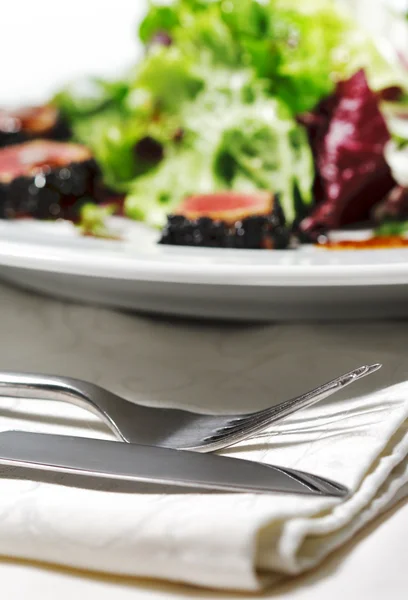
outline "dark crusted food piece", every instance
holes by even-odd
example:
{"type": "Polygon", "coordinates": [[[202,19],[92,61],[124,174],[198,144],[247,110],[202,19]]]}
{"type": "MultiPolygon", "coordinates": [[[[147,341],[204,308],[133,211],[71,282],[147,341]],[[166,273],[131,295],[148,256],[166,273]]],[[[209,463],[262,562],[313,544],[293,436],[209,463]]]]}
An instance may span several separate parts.
{"type": "Polygon", "coordinates": [[[253,194],[239,194],[232,192],[226,192],[221,194],[209,194],[188,199],[181,205],[176,214],[169,215],[167,224],[162,233],[161,244],[203,247],[216,247],[250,249],[286,249],[290,241],[290,234],[285,225],[283,213],[279,204],[272,194],[261,192],[253,194]]]}
{"type": "Polygon", "coordinates": [[[39,138],[43,139],[64,140],[68,139],[71,134],[68,124],[55,107],[47,105],[45,106],[27,107],[14,110],[8,110],[0,109],[0,147],[12,145],[39,138]]]}
{"type": "Polygon", "coordinates": [[[100,171],[89,150],[81,145],[42,140],[38,140],[6,148],[0,149],[0,218],[5,219],[30,216],[39,219],[67,218],[73,220],[77,219],[79,209],[83,203],[94,197],[94,192],[100,175],[100,171]]]}

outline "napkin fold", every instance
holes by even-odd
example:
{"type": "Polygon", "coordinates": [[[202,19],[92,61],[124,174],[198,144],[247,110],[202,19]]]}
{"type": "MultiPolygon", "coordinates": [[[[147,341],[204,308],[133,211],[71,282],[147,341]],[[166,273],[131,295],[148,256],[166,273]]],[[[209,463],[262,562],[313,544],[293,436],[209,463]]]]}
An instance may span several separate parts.
{"type": "MultiPolygon", "coordinates": [[[[292,416],[274,429],[223,453],[229,455],[303,470],[334,479],[348,486],[352,492],[346,500],[287,494],[238,494],[181,492],[170,488],[162,489],[141,485],[26,471],[2,467],[0,471],[0,554],[117,574],[168,579],[207,587],[242,590],[257,590],[286,575],[300,573],[317,565],[329,554],[350,539],[370,521],[408,495],[408,381],[370,395],[338,401],[334,399],[292,416]]],[[[47,402],[14,400],[1,401],[0,430],[21,429],[111,439],[111,434],[95,417],[73,406],[47,402]]]]}

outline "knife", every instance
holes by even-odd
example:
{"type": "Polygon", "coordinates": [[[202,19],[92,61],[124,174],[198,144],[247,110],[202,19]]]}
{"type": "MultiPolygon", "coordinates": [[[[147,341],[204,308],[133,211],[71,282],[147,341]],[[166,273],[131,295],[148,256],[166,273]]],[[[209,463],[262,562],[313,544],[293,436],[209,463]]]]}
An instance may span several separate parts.
{"type": "Polygon", "coordinates": [[[0,432],[0,465],[30,468],[54,472],[147,483],[162,484],[203,489],[236,492],[280,492],[342,497],[346,496],[348,492],[347,488],[333,481],[303,472],[241,459],[149,446],[61,435],[35,433],[19,431],[0,432]]]}

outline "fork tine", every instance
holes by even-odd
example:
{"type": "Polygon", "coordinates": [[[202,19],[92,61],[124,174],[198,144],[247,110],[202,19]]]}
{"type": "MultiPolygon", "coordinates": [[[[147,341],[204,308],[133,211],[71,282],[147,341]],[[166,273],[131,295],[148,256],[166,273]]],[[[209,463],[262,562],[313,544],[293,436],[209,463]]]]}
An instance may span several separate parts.
{"type": "Polygon", "coordinates": [[[373,373],[382,367],[381,363],[367,366],[365,365],[338,377],[302,395],[272,407],[254,413],[244,414],[235,418],[229,425],[223,428],[213,435],[208,437],[206,441],[206,446],[201,449],[201,451],[210,451],[221,449],[244,440],[253,435],[265,429],[270,425],[304,408],[309,407],[318,402],[328,397],[337,391],[364,377],[373,373]]]}
{"type": "Polygon", "coordinates": [[[305,393],[299,396],[279,404],[275,406],[269,407],[261,411],[250,413],[246,416],[251,416],[255,419],[276,415],[280,418],[287,416],[302,409],[310,406],[328,397],[334,393],[363,378],[375,372],[381,368],[381,364],[377,363],[372,365],[360,367],[340,376],[305,393]]]}

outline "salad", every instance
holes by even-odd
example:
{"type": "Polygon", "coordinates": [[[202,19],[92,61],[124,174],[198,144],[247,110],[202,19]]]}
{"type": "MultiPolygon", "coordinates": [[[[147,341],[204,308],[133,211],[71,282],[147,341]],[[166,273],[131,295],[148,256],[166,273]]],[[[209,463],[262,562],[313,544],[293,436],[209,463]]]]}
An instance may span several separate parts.
{"type": "MultiPolygon", "coordinates": [[[[395,164],[406,143],[390,126],[390,118],[408,105],[407,73],[402,66],[388,61],[372,38],[348,12],[342,3],[329,0],[175,0],[164,5],[152,1],[137,33],[144,48],[142,58],[121,78],[113,81],[97,79],[69,85],[57,93],[51,103],[71,129],[73,142],[89,148],[100,170],[103,185],[111,197],[124,199],[120,205],[124,215],[162,230],[162,243],[235,247],[286,248],[293,242],[317,242],[329,231],[352,224],[401,222],[408,218],[407,176],[399,180],[395,164]]],[[[85,223],[97,222],[99,231],[104,229],[96,206],[85,223]]]]}

